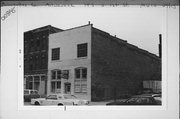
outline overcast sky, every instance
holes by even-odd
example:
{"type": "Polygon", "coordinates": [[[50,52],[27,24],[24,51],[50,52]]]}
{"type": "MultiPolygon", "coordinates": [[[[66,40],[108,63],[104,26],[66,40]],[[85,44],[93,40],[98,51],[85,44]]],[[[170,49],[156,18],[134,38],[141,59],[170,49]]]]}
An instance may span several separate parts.
{"type": "Polygon", "coordinates": [[[98,28],[111,34],[111,35],[115,35],[120,38],[126,40],[130,43],[157,55],[158,55],[159,34],[161,34],[164,27],[163,27],[165,15],[165,9],[162,7],[146,7],[140,8],[140,6],[135,6],[121,7],[123,6],[115,7],[87,7],[83,6],[67,7],[46,7],[41,6],[37,7],[22,7],[18,8],[18,12],[19,16],[23,18],[23,23],[24,31],[32,30],[33,29],[47,25],[51,25],[58,28],[63,29],[67,29],[79,26],[88,24],[90,20],[94,27],[98,28]]]}

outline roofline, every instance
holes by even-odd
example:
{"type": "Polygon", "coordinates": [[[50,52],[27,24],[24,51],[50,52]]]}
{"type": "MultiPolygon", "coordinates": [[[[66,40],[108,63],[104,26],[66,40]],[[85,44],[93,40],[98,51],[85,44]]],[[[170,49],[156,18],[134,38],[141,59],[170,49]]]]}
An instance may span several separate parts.
{"type": "MultiPolygon", "coordinates": [[[[85,24],[87,25],[83,25],[71,28],[63,30],[64,31],[58,32],[57,33],[60,33],[72,30],[84,27],[89,26],[93,26],[93,24],[85,24]]],[[[53,35],[56,34],[56,33],[53,33],[53,35]]]]}
{"type": "Polygon", "coordinates": [[[142,49],[137,46],[133,45],[129,43],[125,40],[119,38],[115,36],[113,36],[107,32],[104,31],[94,27],[91,27],[94,29],[104,34],[105,35],[109,36],[114,39],[112,40],[117,42],[116,43],[120,44],[124,44],[125,45],[129,48],[131,48],[139,52],[151,57],[159,60],[161,59],[156,55],[152,53],[149,52],[149,51],[142,49]]]}
{"type": "Polygon", "coordinates": [[[85,24],[87,25],[83,25],[71,28],[65,30],[63,31],[67,31],[80,28],[83,27],[90,26],[91,25],[92,26],[94,24],[85,24]]]}
{"type": "Polygon", "coordinates": [[[56,27],[49,25],[45,25],[47,26],[40,27],[30,30],[23,32],[25,33],[32,32],[36,32],[38,30],[45,30],[49,28],[52,28],[60,31],[64,31],[63,30],[56,27]]]}

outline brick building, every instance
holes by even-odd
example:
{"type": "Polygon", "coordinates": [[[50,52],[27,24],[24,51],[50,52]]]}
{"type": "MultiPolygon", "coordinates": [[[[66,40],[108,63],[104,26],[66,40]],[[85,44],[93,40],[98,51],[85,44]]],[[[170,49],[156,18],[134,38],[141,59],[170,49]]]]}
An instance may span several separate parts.
{"type": "Polygon", "coordinates": [[[87,99],[93,101],[98,100],[102,100],[111,99],[115,97],[120,97],[135,94],[138,90],[142,88],[143,82],[144,80],[148,80],[161,81],[161,61],[159,57],[155,55],[126,42],[125,41],[96,28],[91,24],[86,25],[70,29],[60,32],[49,35],[49,48],[48,71],[48,78],[47,93],[70,93],[76,95],[77,97],[87,99]],[[66,72],[66,77],[62,76],[63,72],[66,72]]]}
{"type": "Polygon", "coordinates": [[[32,89],[39,90],[37,91],[41,94],[46,94],[47,92],[47,74],[48,68],[47,70],[48,64],[48,48],[49,36],[50,34],[62,31],[62,30],[49,25],[47,26],[46,26],[32,30],[25,32],[24,33],[24,85],[25,83],[24,88],[27,89],[32,89]]]}

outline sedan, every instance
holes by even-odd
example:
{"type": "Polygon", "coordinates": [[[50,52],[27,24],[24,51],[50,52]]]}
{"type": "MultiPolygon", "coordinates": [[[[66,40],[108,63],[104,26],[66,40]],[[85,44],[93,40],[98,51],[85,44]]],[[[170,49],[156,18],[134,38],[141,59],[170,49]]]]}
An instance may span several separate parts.
{"type": "Polygon", "coordinates": [[[31,104],[36,105],[56,105],[60,106],[65,105],[88,105],[89,103],[89,101],[81,99],[79,99],[75,96],[70,94],[54,94],[50,95],[45,98],[41,98],[33,99],[31,100],[31,104]]]}
{"type": "Polygon", "coordinates": [[[155,100],[155,98],[151,95],[136,95],[138,96],[132,96],[131,98],[121,101],[117,101],[108,103],[105,105],[160,105],[162,104],[155,100]]]}
{"type": "Polygon", "coordinates": [[[32,100],[30,99],[36,98],[40,98],[40,95],[39,95],[37,90],[28,89],[24,89],[24,102],[30,102],[32,100]]]}

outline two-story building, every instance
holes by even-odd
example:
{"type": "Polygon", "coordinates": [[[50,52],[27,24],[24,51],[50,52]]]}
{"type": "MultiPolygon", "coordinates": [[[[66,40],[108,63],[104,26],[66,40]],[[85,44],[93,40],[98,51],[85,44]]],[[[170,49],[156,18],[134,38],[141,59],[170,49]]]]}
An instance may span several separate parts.
{"type": "Polygon", "coordinates": [[[43,27],[24,32],[24,84],[25,82],[24,88],[27,89],[33,89],[38,90],[38,92],[42,95],[46,94],[47,92],[47,85],[48,59],[48,48],[49,36],[50,34],[62,31],[62,30],[49,25],[43,27]]]}
{"type": "Polygon", "coordinates": [[[128,43],[126,41],[110,35],[110,34],[96,28],[91,24],[86,25],[65,30],[61,32],[50,34],[49,39],[49,46],[48,73],[48,81],[47,88],[48,94],[53,93],[70,93],[76,95],[77,97],[87,99],[91,101],[111,99],[115,97],[122,97],[127,95],[131,95],[135,94],[138,90],[142,88],[143,82],[145,80],[161,80],[161,61],[159,57],[155,55],[128,43]],[[63,75],[65,71],[66,76],[63,75]]]}

